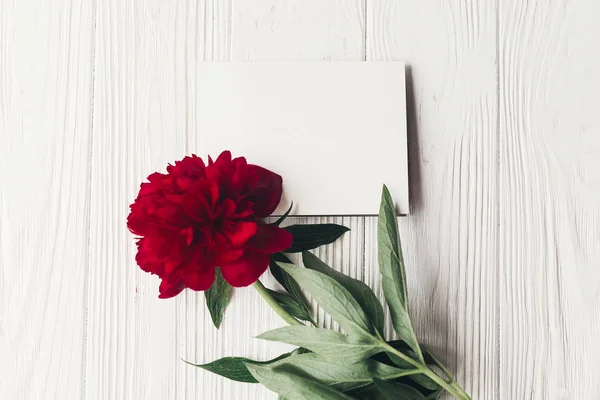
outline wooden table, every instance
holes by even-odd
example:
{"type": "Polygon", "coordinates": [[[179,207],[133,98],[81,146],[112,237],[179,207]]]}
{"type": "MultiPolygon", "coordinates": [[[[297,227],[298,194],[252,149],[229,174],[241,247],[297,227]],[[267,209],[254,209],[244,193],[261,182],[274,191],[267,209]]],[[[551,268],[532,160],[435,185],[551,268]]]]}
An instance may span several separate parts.
{"type": "MultiPolygon", "coordinates": [[[[143,177],[190,152],[204,153],[195,143],[203,133],[197,123],[197,65],[204,60],[404,60],[409,64],[409,143],[412,214],[400,221],[409,275],[411,310],[419,338],[441,356],[474,399],[600,399],[597,359],[600,355],[600,50],[598,45],[600,5],[596,0],[561,1],[521,0],[172,0],[3,0],[0,4],[0,301],[0,399],[267,399],[276,397],[257,385],[236,384],[186,365],[178,357],[198,363],[231,354],[267,358],[283,349],[251,337],[282,324],[251,289],[237,291],[221,332],[212,328],[200,294],[187,293],[174,300],[157,300],[157,280],[139,270],[134,263],[134,242],[125,225],[128,208],[143,177]]],[[[374,218],[310,218],[345,224],[353,229],[343,240],[318,253],[336,267],[377,287],[374,218]]]]}

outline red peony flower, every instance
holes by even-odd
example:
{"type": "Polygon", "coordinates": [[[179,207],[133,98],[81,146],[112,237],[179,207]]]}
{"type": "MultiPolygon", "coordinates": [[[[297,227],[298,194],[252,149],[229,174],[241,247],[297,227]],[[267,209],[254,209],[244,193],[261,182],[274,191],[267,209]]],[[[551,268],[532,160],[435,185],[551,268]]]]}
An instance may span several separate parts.
{"type": "Polygon", "coordinates": [[[167,167],[167,174],[153,173],[148,178],[149,183],[143,183],[128,217],[128,227],[132,233],[140,236],[137,242],[138,251],[136,261],[142,270],[158,275],[162,279],[159,298],[169,298],[178,294],[186,287],[198,291],[209,290],[215,278],[215,268],[220,267],[224,279],[234,287],[248,286],[256,281],[266,270],[271,254],[284,250],[292,245],[292,235],[281,228],[263,223],[260,219],[268,216],[274,211],[280,200],[282,191],[282,177],[257,165],[248,164],[243,157],[232,159],[230,151],[225,151],[214,161],[209,157],[208,166],[195,154],[167,167]]]}

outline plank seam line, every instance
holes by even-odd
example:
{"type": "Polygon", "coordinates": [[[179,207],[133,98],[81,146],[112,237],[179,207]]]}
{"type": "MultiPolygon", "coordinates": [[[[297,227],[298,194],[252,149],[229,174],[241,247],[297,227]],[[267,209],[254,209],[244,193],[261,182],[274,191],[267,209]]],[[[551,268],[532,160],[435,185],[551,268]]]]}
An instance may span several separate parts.
{"type": "Polygon", "coordinates": [[[367,61],[367,20],[368,16],[367,14],[368,10],[368,6],[367,1],[369,0],[364,0],[364,33],[363,38],[364,44],[363,42],[364,61],[367,61]]]}
{"type": "Polygon", "coordinates": [[[501,353],[500,349],[501,345],[501,308],[500,304],[501,298],[501,292],[500,255],[500,244],[501,232],[500,225],[501,221],[500,208],[500,171],[501,149],[500,130],[501,126],[500,119],[500,83],[500,0],[496,0],[496,82],[496,115],[497,119],[496,124],[496,170],[495,174],[496,184],[496,262],[496,316],[497,320],[496,325],[496,371],[495,375],[496,381],[494,390],[496,399],[500,400],[500,383],[501,353]]]}
{"type": "Polygon", "coordinates": [[[86,304],[85,309],[84,331],[83,376],[82,394],[81,398],[86,400],[87,396],[88,368],[88,337],[89,317],[90,299],[89,295],[91,282],[90,283],[92,257],[91,250],[91,234],[92,212],[91,208],[92,202],[93,150],[95,103],[94,105],[95,93],[96,60],[97,25],[98,7],[98,1],[94,0],[93,5],[93,25],[92,48],[92,64],[90,111],[90,131],[89,154],[88,196],[89,201],[88,230],[87,244],[88,260],[86,275],[87,283],[84,290],[84,296],[86,304]]]}

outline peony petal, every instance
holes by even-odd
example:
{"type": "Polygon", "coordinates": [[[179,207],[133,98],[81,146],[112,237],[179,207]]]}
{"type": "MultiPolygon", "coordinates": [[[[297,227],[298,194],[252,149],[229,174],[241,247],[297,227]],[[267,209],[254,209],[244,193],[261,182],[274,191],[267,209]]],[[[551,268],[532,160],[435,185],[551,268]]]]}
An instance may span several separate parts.
{"type": "Polygon", "coordinates": [[[230,218],[231,219],[243,219],[252,216],[254,213],[254,203],[245,199],[244,199],[237,201],[237,206],[235,212],[230,218]]]}
{"type": "Polygon", "coordinates": [[[211,286],[215,278],[215,272],[214,268],[210,268],[201,269],[194,267],[189,267],[181,270],[178,274],[179,277],[183,282],[186,286],[193,290],[197,291],[201,291],[208,290],[211,286]]]}
{"type": "Polygon", "coordinates": [[[231,215],[235,212],[236,208],[236,204],[233,200],[229,199],[224,199],[219,206],[220,210],[218,214],[219,217],[223,219],[230,219],[231,215]]]}
{"type": "Polygon", "coordinates": [[[232,161],[232,156],[230,151],[229,150],[225,150],[220,154],[215,162],[217,164],[224,163],[222,164],[228,163],[232,161]]]}
{"type": "Polygon", "coordinates": [[[252,182],[248,188],[247,199],[254,203],[254,215],[258,218],[264,218],[270,215],[276,208],[280,201],[282,193],[282,177],[262,167],[254,165],[247,166],[249,176],[253,177],[247,181],[252,182]]]}
{"type": "Polygon", "coordinates": [[[224,235],[231,246],[238,247],[243,245],[257,233],[258,227],[256,222],[240,221],[241,222],[229,221],[225,221],[223,225],[220,233],[224,235]]]}
{"type": "Polygon", "coordinates": [[[165,279],[161,283],[159,289],[159,298],[164,299],[173,297],[180,293],[186,286],[178,280],[179,279],[170,281],[165,279]]]}
{"type": "Polygon", "coordinates": [[[214,258],[214,265],[218,266],[228,264],[234,262],[244,255],[245,250],[241,249],[229,249],[227,250],[218,251],[214,258]]]}
{"type": "Polygon", "coordinates": [[[231,286],[238,287],[244,287],[256,282],[259,278],[267,269],[270,258],[268,254],[258,253],[248,250],[244,254],[241,258],[231,263],[220,266],[223,277],[231,286]]]}
{"type": "Polygon", "coordinates": [[[147,238],[140,238],[137,243],[138,251],[135,258],[138,265],[143,271],[158,275],[162,278],[165,266],[163,262],[156,256],[156,249],[153,245],[151,240],[147,238]]]}
{"type": "Polygon", "coordinates": [[[205,165],[202,159],[195,155],[185,157],[181,160],[175,162],[175,165],[170,165],[167,167],[167,171],[170,175],[181,176],[185,176],[193,179],[197,179],[205,176],[205,165]]]}
{"type": "Polygon", "coordinates": [[[259,223],[257,233],[248,241],[247,246],[248,248],[257,252],[271,254],[286,250],[292,246],[293,238],[291,233],[281,228],[271,225],[259,223]]]}

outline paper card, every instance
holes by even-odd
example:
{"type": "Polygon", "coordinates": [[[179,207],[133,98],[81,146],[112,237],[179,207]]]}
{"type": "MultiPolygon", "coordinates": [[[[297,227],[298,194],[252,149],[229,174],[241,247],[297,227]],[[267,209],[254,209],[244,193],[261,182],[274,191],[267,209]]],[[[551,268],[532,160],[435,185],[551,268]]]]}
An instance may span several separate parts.
{"type": "Polygon", "coordinates": [[[282,214],[293,200],[295,206],[292,215],[377,215],[379,207],[382,185],[388,185],[400,214],[407,214],[409,210],[406,125],[405,65],[401,62],[206,62],[199,65],[196,79],[198,87],[197,107],[198,147],[192,150],[199,156],[216,155],[227,148],[236,156],[245,156],[249,163],[258,164],[284,176],[284,197],[275,214],[282,214]]]}

